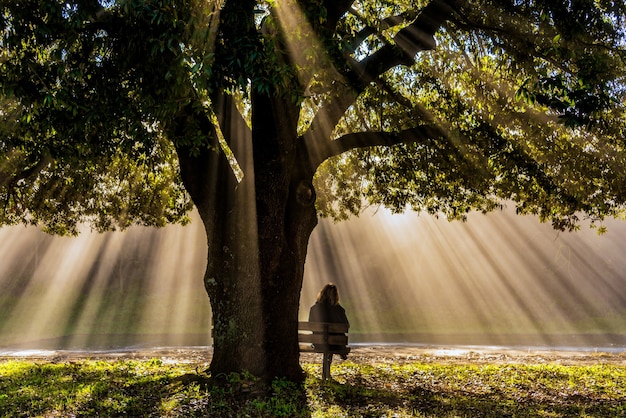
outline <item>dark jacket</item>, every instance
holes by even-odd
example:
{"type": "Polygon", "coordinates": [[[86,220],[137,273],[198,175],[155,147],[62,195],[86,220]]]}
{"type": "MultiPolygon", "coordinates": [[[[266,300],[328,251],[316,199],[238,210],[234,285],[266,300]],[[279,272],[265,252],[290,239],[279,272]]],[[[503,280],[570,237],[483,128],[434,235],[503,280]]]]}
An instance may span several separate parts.
{"type": "Polygon", "coordinates": [[[320,303],[316,303],[310,308],[309,321],[312,322],[321,322],[344,323],[349,326],[349,322],[346,315],[344,308],[338,304],[336,305],[320,303]]]}
{"type": "MultiPolygon", "coordinates": [[[[343,307],[338,304],[336,305],[320,303],[316,303],[310,308],[309,322],[320,322],[343,323],[350,325],[343,307]]],[[[330,345],[330,349],[339,349],[339,346],[330,345]]],[[[341,333],[330,333],[336,335],[344,335],[341,333]]]]}

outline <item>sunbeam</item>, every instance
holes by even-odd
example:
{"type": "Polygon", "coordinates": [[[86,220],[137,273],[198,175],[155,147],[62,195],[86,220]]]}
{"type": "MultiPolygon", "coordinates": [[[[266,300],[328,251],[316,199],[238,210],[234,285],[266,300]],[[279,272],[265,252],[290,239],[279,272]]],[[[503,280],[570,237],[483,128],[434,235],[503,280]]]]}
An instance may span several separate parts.
{"type": "Polygon", "coordinates": [[[347,223],[331,225],[323,221],[311,242],[311,258],[307,268],[301,315],[305,315],[305,307],[312,299],[312,291],[330,279],[338,284],[353,325],[353,339],[370,341],[374,339],[431,343],[543,345],[625,345],[626,315],[624,262],[618,253],[624,239],[624,225],[611,221],[608,236],[598,236],[594,230],[584,230],[574,233],[559,233],[532,217],[518,217],[509,209],[486,216],[473,213],[467,223],[449,223],[445,220],[417,214],[392,215],[382,209],[375,215],[368,213],[347,223]]]}
{"type": "Polygon", "coordinates": [[[209,304],[202,282],[206,250],[206,242],[202,228],[184,228],[180,226],[169,226],[161,230],[131,227],[128,231],[96,234],[84,229],[77,238],[53,237],[41,233],[33,228],[15,227],[2,229],[2,243],[13,243],[2,247],[3,267],[0,271],[0,286],[2,293],[0,330],[3,345],[17,344],[61,348],[105,348],[138,343],[162,345],[205,345],[209,343],[208,333],[210,318],[209,304]]]}
{"type": "MultiPolygon", "coordinates": [[[[304,321],[319,289],[329,280],[337,283],[352,325],[351,332],[353,342],[404,342],[464,344],[626,346],[624,339],[626,332],[626,263],[619,251],[626,243],[626,224],[610,221],[608,234],[599,237],[592,229],[560,234],[531,217],[519,217],[509,209],[487,215],[471,214],[467,223],[452,222],[414,213],[394,216],[382,209],[342,223],[321,222],[311,239],[299,314],[304,321]]],[[[13,227],[0,229],[2,264],[0,268],[2,346],[28,346],[40,348],[107,348],[132,345],[209,345],[210,309],[202,281],[206,252],[203,229],[195,214],[191,227],[171,226],[158,230],[132,227],[129,231],[97,234],[85,230],[78,238],[50,237],[31,228],[13,227]]]]}

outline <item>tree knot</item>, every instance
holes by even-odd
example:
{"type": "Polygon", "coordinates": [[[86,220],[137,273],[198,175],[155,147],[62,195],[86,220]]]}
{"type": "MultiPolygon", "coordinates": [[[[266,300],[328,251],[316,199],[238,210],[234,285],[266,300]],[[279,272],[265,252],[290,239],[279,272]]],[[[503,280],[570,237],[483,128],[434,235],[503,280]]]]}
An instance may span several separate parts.
{"type": "Polygon", "coordinates": [[[296,188],[296,200],[300,205],[305,206],[310,206],[315,202],[316,196],[313,185],[309,181],[301,180],[298,184],[296,188]]]}

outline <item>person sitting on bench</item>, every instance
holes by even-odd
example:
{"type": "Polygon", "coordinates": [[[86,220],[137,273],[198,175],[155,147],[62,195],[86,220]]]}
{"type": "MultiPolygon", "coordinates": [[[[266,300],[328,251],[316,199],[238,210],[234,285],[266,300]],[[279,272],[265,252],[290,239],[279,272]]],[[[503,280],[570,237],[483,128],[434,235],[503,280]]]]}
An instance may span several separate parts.
{"type": "MultiPolygon", "coordinates": [[[[332,283],[327,283],[320,291],[317,296],[316,302],[310,309],[309,318],[309,322],[319,322],[342,323],[346,324],[349,328],[350,325],[344,309],[340,304],[339,293],[336,285],[332,283]]],[[[328,371],[329,370],[333,355],[331,354],[324,358],[329,363],[324,365],[328,371]]],[[[342,348],[331,346],[327,347],[331,350],[342,348]]],[[[345,360],[347,356],[344,353],[341,357],[345,360]]]]}

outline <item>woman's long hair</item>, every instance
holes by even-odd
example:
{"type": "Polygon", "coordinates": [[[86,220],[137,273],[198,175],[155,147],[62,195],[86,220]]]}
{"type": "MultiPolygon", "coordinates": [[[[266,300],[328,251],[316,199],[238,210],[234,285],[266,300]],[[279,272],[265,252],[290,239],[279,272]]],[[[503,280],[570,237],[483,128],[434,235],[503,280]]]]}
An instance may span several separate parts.
{"type": "Polygon", "coordinates": [[[336,285],[332,283],[328,283],[321,289],[317,296],[317,302],[323,304],[335,305],[339,304],[339,293],[336,285]]]}

